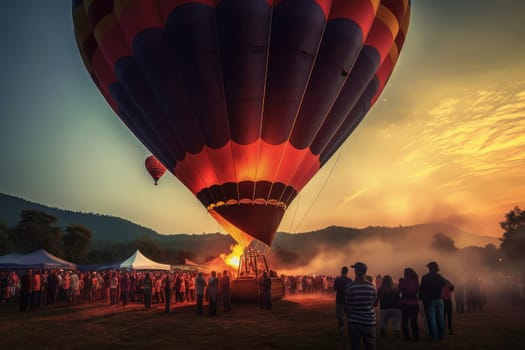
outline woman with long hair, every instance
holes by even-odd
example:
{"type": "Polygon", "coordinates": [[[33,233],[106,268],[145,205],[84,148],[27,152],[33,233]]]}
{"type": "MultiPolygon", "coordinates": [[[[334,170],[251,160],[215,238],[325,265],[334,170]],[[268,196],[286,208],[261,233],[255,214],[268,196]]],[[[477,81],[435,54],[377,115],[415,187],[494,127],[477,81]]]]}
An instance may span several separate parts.
{"type": "Polygon", "coordinates": [[[419,311],[418,297],[419,287],[419,279],[417,274],[412,268],[408,267],[404,269],[404,277],[400,279],[399,286],[401,313],[401,326],[404,340],[410,340],[409,323],[411,329],[413,340],[419,340],[419,329],[417,320],[419,311]]]}
{"type": "Polygon", "coordinates": [[[392,321],[392,327],[394,336],[399,336],[400,330],[400,323],[401,313],[399,304],[400,298],[399,292],[397,288],[394,284],[391,275],[385,275],[382,280],[382,283],[378,290],[377,294],[380,310],[380,332],[382,336],[386,336],[386,332],[387,326],[390,320],[392,321]]]}

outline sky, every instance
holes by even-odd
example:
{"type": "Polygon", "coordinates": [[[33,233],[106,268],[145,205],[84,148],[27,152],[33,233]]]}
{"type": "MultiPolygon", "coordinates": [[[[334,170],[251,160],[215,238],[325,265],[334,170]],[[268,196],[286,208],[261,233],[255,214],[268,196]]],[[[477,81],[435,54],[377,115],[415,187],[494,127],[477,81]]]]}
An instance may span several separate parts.
{"type": "MultiPolygon", "coordinates": [[[[413,0],[410,30],[396,68],[380,99],[339,151],[306,186],[288,209],[278,231],[297,233],[320,229],[332,225],[352,227],[410,225],[428,222],[446,222],[475,234],[501,236],[500,224],[505,214],[516,206],[525,207],[525,0],[413,0]]],[[[128,130],[113,112],[91,80],[81,61],[74,37],[70,0],[0,1],[0,165],[0,192],[58,208],[117,216],[166,234],[224,232],[194,197],[175,177],[167,172],[155,187],[144,167],[144,160],[150,153],[128,130]]]]}

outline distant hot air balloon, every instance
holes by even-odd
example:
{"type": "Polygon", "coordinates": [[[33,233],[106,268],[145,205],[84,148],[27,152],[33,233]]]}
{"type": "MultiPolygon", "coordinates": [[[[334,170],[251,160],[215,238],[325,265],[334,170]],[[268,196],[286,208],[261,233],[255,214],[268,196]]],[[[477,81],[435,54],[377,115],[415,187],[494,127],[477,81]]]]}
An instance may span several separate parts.
{"type": "Polygon", "coordinates": [[[244,247],[259,241],[270,246],[286,209],[298,193],[344,142],[377,100],[393,70],[407,33],[410,15],[410,0],[129,0],[73,0],[73,16],[77,42],[86,68],[104,97],[131,131],[198,199],[215,219],[244,247]]]}
{"type": "Polygon", "coordinates": [[[156,158],[152,155],[151,155],[146,158],[145,162],[145,166],[147,170],[155,182],[155,185],[157,185],[158,180],[162,177],[166,170],[166,169],[162,163],[156,158]]]}

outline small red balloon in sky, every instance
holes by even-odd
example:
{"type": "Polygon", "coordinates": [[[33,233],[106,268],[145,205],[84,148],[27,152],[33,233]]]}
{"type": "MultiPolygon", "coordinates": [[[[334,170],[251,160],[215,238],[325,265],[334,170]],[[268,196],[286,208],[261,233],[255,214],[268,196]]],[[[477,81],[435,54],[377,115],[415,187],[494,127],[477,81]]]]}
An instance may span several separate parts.
{"type": "Polygon", "coordinates": [[[145,166],[147,170],[155,182],[155,185],[157,185],[158,180],[162,177],[166,170],[165,166],[157,159],[152,155],[148,156],[145,161],[145,166]]]}

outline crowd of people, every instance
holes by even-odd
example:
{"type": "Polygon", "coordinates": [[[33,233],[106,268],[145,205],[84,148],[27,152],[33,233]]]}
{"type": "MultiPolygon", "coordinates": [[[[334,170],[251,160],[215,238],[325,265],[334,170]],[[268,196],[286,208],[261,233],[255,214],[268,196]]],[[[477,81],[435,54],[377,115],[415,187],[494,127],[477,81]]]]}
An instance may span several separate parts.
{"type": "MultiPolygon", "coordinates": [[[[151,272],[109,270],[105,271],[87,271],[34,269],[23,271],[0,271],[0,302],[4,303],[16,297],[20,297],[22,311],[38,309],[42,306],[52,305],[58,302],[63,303],[93,302],[125,306],[130,302],[143,302],[145,308],[150,308],[152,304],[169,303],[168,308],[175,304],[188,303],[198,304],[200,295],[205,300],[209,301],[209,295],[213,296],[215,289],[213,278],[217,278],[220,302],[226,305],[226,309],[231,308],[229,286],[231,282],[231,274],[227,271],[216,273],[201,273],[205,285],[199,287],[197,279],[200,273],[194,272],[151,272]],[[212,282],[210,287],[210,277],[212,282]]],[[[320,275],[316,276],[301,275],[293,276],[283,276],[279,276],[283,282],[285,295],[291,295],[317,293],[333,293],[332,287],[335,276],[320,275]]],[[[271,270],[265,275],[261,274],[258,281],[260,292],[261,308],[271,309],[271,279],[277,277],[276,272],[271,270]]]]}
{"type": "Polygon", "coordinates": [[[305,275],[296,275],[294,276],[280,276],[283,280],[285,288],[285,294],[292,295],[296,294],[327,293],[333,293],[332,288],[335,277],[328,275],[317,275],[313,276],[305,275]]]}
{"type": "MultiPolygon", "coordinates": [[[[366,349],[375,349],[377,327],[381,337],[395,336],[407,340],[418,340],[424,336],[431,340],[443,339],[446,333],[453,334],[453,312],[481,312],[486,302],[485,288],[477,276],[463,277],[454,282],[441,275],[439,265],[434,261],[427,264],[428,272],[420,278],[411,266],[404,269],[401,278],[395,279],[390,275],[370,277],[366,264],[359,262],[352,265],[354,276],[349,276],[349,267],[342,267],[340,276],[319,275],[281,276],[285,291],[285,296],[312,293],[335,293],[336,314],[340,336],[348,335],[353,349],[359,349],[362,342],[366,349]]],[[[172,304],[195,304],[196,315],[204,315],[204,300],[208,305],[208,315],[216,316],[220,304],[225,312],[231,311],[231,273],[226,270],[218,273],[188,272],[148,272],[115,270],[82,272],[70,270],[28,270],[24,271],[0,271],[0,303],[18,300],[21,312],[34,311],[44,306],[67,303],[75,304],[79,302],[127,306],[128,302],[143,303],[145,309],[151,308],[153,304],[164,304],[166,313],[172,313],[172,304]]],[[[272,278],[277,278],[275,271],[265,272],[258,278],[260,308],[272,310],[272,278]]]]}
{"type": "Polygon", "coordinates": [[[35,310],[43,306],[48,306],[60,302],[68,303],[89,302],[101,302],[111,305],[120,305],[125,306],[130,302],[143,302],[145,308],[151,308],[151,303],[167,303],[171,304],[184,303],[196,303],[198,291],[196,287],[197,273],[187,272],[127,272],[115,270],[104,271],[81,272],[70,270],[27,270],[25,271],[0,271],[0,299],[3,304],[17,297],[20,302],[20,311],[35,310]]]}
{"type": "Polygon", "coordinates": [[[422,332],[419,325],[423,324],[423,329],[429,340],[443,339],[446,333],[453,335],[453,295],[456,306],[456,313],[464,313],[466,303],[468,312],[482,311],[485,301],[479,279],[473,276],[467,280],[462,279],[456,287],[452,281],[440,275],[440,269],[437,262],[433,261],[426,265],[428,272],[420,278],[414,269],[409,267],[404,269],[403,276],[396,281],[389,275],[373,277],[367,274],[367,265],[359,261],[350,267],[354,269],[355,274],[353,279],[348,276],[349,268],[345,266],[341,268],[341,274],[334,280],[333,287],[336,294],[336,315],[340,337],[349,334],[352,350],[359,349],[362,343],[367,350],[376,348],[376,326],[382,337],[387,337],[390,328],[394,337],[401,337],[405,340],[420,340],[422,332]],[[376,314],[379,318],[376,323],[376,314]]]}
{"type": "MultiPolygon", "coordinates": [[[[207,300],[209,316],[216,316],[218,305],[222,305],[224,312],[229,312],[231,308],[231,275],[229,271],[205,273],[201,272],[129,272],[116,270],[83,272],[68,270],[27,270],[25,271],[0,271],[0,303],[6,303],[12,300],[19,300],[20,312],[34,311],[43,306],[49,306],[59,303],[69,303],[74,304],[79,302],[94,303],[102,303],[112,306],[120,305],[124,307],[130,302],[143,303],[145,309],[150,309],[153,304],[163,304],[167,313],[172,312],[172,305],[181,304],[196,304],[196,315],[203,315],[203,302],[207,300]]],[[[271,284],[270,274],[265,271],[260,276],[258,282],[261,308],[271,310],[272,305],[271,284]]]]}
{"type": "MultiPolygon", "coordinates": [[[[128,272],[116,270],[83,272],[70,270],[35,270],[29,271],[0,271],[0,302],[4,303],[16,296],[21,296],[22,303],[21,310],[36,309],[43,305],[52,305],[56,302],[76,303],[80,301],[104,302],[110,305],[120,304],[124,306],[131,302],[143,302],[148,305],[169,301],[170,305],[184,303],[197,303],[198,297],[198,286],[196,286],[197,272],[146,272],[132,271],[128,272]],[[145,283],[146,273],[150,277],[145,283]]],[[[299,275],[291,276],[281,275],[280,278],[283,282],[285,295],[319,294],[329,294],[333,293],[334,282],[337,276],[323,275],[299,275]]],[[[456,312],[483,310],[484,296],[479,282],[476,278],[471,280],[463,280],[456,283],[454,292],[456,312]]],[[[204,273],[205,284],[206,286],[212,273],[204,273]]],[[[215,277],[218,281],[222,280],[224,273],[218,272],[215,277]]],[[[445,310],[450,310],[447,298],[444,298],[445,310]]],[[[270,271],[268,275],[272,278],[277,277],[275,271],[270,271]]],[[[381,284],[380,276],[373,282],[377,285],[381,284]]],[[[262,301],[264,284],[260,284],[262,301]]],[[[229,290],[223,282],[221,289],[229,290]]],[[[231,274],[228,278],[228,286],[231,279],[231,274]]],[[[271,287],[267,286],[266,290],[271,291],[271,287]]],[[[232,305],[226,299],[226,305],[232,305]]],[[[264,279],[261,273],[260,282],[264,279]]],[[[207,290],[204,286],[202,293],[207,290]]],[[[266,283],[271,283],[271,278],[266,283]]],[[[448,318],[449,313],[445,311],[448,318]]],[[[393,284],[398,285],[397,281],[393,284]]]]}

